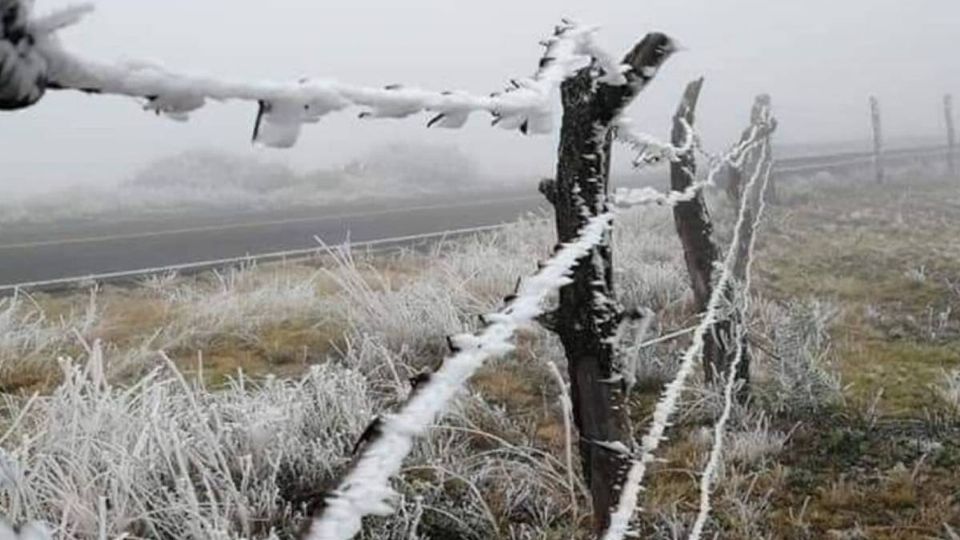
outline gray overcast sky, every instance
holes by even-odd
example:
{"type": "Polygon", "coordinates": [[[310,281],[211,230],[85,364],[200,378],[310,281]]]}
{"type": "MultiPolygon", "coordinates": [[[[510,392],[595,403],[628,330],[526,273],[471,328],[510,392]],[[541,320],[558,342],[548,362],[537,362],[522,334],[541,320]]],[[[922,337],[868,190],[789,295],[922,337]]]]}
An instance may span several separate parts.
{"type": "MultiPolygon", "coordinates": [[[[629,113],[645,131],[663,135],[684,83],[701,74],[708,77],[699,121],[708,143],[715,147],[733,140],[745,122],[753,94],[770,92],[781,123],[780,142],[864,141],[868,135],[867,95],[875,92],[882,100],[889,137],[938,135],[943,132],[941,97],[948,90],[960,95],[960,0],[612,0],[353,0],[346,2],[288,0],[97,0],[95,13],[63,34],[64,42],[77,52],[102,60],[149,58],[175,70],[230,78],[291,80],[310,75],[373,85],[401,82],[439,89],[460,88],[482,93],[502,89],[510,77],[532,74],[541,50],[537,44],[562,16],[602,26],[600,40],[620,56],[648,30],[663,30],[690,49],[670,60],[658,80],[634,105],[629,113]]],[[[492,128],[477,114],[463,131],[425,130],[425,119],[359,121],[354,110],[326,117],[319,125],[308,126],[297,148],[282,151],[251,148],[249,140],[256,109],[252,104],[210,104],[185,124],[147,115],[132,100],[52,92],[35,108],[2,116],[0,131],[0,189],[8,193],[36,191],[69,184],[117,182],[152,158],[197,146],[260,155],[304,169],[342,163],[373,145],[396,140],[417,140],[458,145],[492,172],[537,175],[553,170],[555,137],[526,137],[492,128]]],[[[71,3],[66,0],[35,0],[38,12],[71,3]]]]}

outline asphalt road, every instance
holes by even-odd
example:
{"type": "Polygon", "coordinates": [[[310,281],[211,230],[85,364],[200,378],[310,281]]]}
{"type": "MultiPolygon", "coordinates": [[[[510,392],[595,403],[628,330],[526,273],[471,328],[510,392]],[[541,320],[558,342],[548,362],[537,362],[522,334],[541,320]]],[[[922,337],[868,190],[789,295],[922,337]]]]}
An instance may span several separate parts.
{"type": "Polygon", "coordinates": [[[335,209],[317,210],[315,215],[290,217],[277,213],[244,214],[242,221],[228,216],[219,223],[211,223],[204,216],[176,218],[165,222],[117,223],[107,233],[102,225],[88,227],[99,234],[90,234],[91,230],[47,230],[47,238],[37,238],[35,233],[28,231],[0,236],[0,287],[86,276],[132,272],[149,269],[319,248],[318,238],[330,246],[348,242],[357,244],[395,238],[408,241],[426,234],[470,229],[514,221],[526,213],[537,211],[543,204],[542,197],[512,197],[464,201],[413,207],[330,215],[335,209]]]}
{"type": "MultiPolygon", "coordinates": [[[[463,231],[514,221],[522,215],[545,208],[541,197],[507,194],[499,197],[471,198],[381,210],[335,208],[217,215],[173,216],[168,218],[114,223],[86,223],[1,230],[0,235],[0,290],[10,290],[14,286],[58,286],[60,281],[90,276],[115,277],[142,274],[149,270],[177,266],[182,270],[198,267],[215,266],[240,258],[317,249],[317,237],[329,245],[366,242],[402,244],[447,231],[463,231]]],[[[810,172],[818,170],[862,166],[873,159],[868,153],[850,153],[782,159],[777,166],[783,172],[810,172]]],[[[928,156],[937,149],[889,152],[890,160],[917,155],[928,156]]]]}

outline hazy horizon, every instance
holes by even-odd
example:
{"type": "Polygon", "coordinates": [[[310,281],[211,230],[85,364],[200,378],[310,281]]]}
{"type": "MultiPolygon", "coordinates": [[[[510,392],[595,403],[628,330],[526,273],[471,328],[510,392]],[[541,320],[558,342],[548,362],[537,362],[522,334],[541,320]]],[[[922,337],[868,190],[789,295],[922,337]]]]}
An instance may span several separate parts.
{"type": "MultiPolygon", "coordinates": [[[[960,87],[960,71],[948,54],[960,22],[960,2],[933,0],[908,6],[895,0],[843,3],[820,0],[790,5],[753,0],[705,1],[600,2],[587,6],[571,1],[466,4],[425,0],[411,0],[400,5],[358,1],[330,8],[289,0],[275,0],[268,11],[249,0],[169,0],[159,7],[140,0],[98,0],[96,13],[62,34],[64,42],[76,52],[101,60],[150,59],[176,71],[214,75],[221,78],[291,80],[310,75],[376,86],[398,82],[438,89],[459,88],[481,93],[502,89],[509,79],[533,72],[541,50],[537,43],[562,16],[602,26],[599,36],[611,51],[622,54],[648,30],[666,31],[689,49],[670,60],[654,84],[636,102],[628,114],[643,130],[663,137],[685,82],[703,74],[707,79],[698,122],[708,145],[715,148],[731,142],[745,125],[753,95],[770,92],[781,127],[776,139],[780,145],[867,141],[869,134],[868,96],[875,93],[882,101],[887,138],[937,138],[943,132],[942,95],[960,87]]],[[[85,96],[74,92],[51,92],[36,106],[5,117],[0,143],[4,150],[3,184],[5,193],[34,193],[72,184],[111,185],[128,178],[151,160],[195,148],[208,148],[285,164],[299,171],[340,165],[385,143],[409,141],[457,146],[491,175],[539,175],[553,170],[556,136],[526,137],[490,127],[479,114],[461,131],[425,129],[426,117],[401,120],[361,121],[353,109],[324,118],[319,124],[307,126],[296,149],[281,151],[253,147],[249,141],[256,110],[249,104],[210,104],[183,124],[145,114],[132,99],[85,96]]],[[[40,13],[70,2],[38,0],[35,7],[40,13]]]]}

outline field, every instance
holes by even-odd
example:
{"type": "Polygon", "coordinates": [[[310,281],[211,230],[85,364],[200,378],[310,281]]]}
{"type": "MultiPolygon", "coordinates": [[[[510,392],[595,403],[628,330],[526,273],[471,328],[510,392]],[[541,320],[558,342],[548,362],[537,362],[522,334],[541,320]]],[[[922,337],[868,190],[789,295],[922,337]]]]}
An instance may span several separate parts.
{"type": "MultiPolygon", "coordinates": [[[[259,266],[192,277],[155,276],[134,287],[108,286],[55,294],[24,294],[0,302],[0,359],[2,446],[0,512],[16,522],[43,519],[67,537],[284,538],[293,534],[350,462],[353,444],[375,414],[389,410],[410,391],[409,377],[443,359],[446,336],[478,327],[477,315],[494,310],[555,242],[547,216],[532,216],[502,231],[436,247],[428,253],[408,252],[388,256],[338,252],[314,261],[259,266]]],[[[930,167],[904,167],[883,187],[856,176],[782,179],[781,204],[772,207],[760,233],[749,327],[754,354],[752,400],[735,411],[710,528],[724,538],[950,538],[960,521],[960,191],[930,167]]],[[[531,327],[518,336],[518,353],[485,367],[450,412],[417,447],[397,485],[402,494],[397,515],[370,521],[365,538],[585,538],[590,515],[586,490],[564,451],[568,437],[554,364],[565,370],[563,351],[551,333],[531,327]]],[[[657,313],[657,333],[666,334],[695,325],[685,267],[668,209],[647,209],[618,216],[615,243],[620,300],[628,307],[648,307],[657,313]]],[[[682,538],[698,507],[697,477],[710,449],[711,427],[722,405],[720,390],[696,381],[685,394],[683,407],[645,491],[639,525],[646,538],[682,538]]],[[[641,436],[663,383],[669,380],[688,338],[635,349],[637,383],[631,396],[634,430],[641,436]]],[[[720,240],[730,236],[733,209],[718,196],[710,201],[720,240]]]]}

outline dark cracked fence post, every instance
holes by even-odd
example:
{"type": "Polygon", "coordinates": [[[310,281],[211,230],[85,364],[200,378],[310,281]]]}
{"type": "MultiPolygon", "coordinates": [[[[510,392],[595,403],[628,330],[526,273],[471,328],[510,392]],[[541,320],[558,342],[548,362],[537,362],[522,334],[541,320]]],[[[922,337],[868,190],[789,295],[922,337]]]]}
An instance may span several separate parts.
{"type": "MultiPolygon", "coordinates": [[[[729,167],[731,184],[727,184],[727,193],[738,207],[742,201],[746,206],[732,271],[732,283],[724,293],[729,305],[736,306],[737,284],[745,280],[754,233],[753,226],[762,200],[771,196],[769,189],[765,193],[760,186],[744,193],[745,186],[753,175],[768,175],[772,166],[770,138],[777,125],[770,113],[771,98],[767,95],[760,95],[755,100],[751,115],[751,125],[742,135],[739,145],[747,145],[744,155],[738,156],[739,166],[729,167]]],[[[705,312],[713,291],[715,278],[714,271],[720,256],[719,250],[712,238],[713,228],[702,192],[692,199],[678,203],[674,208],[675,225],[683,247],[697,312],[705,312]]],[[[720,319],[704,338],[703,365],[705,379],[710,383],[727,372],[736,355],[735,332],[744,320],[744,314],[735,308],[728,315],[720,319]]],[[[674,117],[672,139],[674,146],[682,146],[686,133],[694,124],[696,106],[703,83],[701,79],[689,84],[674,117]]],[[[671,164],[671,190],[683,191],[691,185],[696,177],[696,165],[693,149],[679,156],[679,160],[671,164]]],[[[739,332],[743,352],[736,376],[744,383],[739,395],[742,400],[747,397],[750,365],[750,354],[745,335],[739,332]]]]}
{"type": "MultiPolygon", "coordinates": [[[[549,318],[550,326],[558,335],[567,355],[575,422],[580,434],[579,449],[583,471],[590,489],[594,514],[594,531],[599,534],[606,530],[628,467],[628,455],[624,452],[632,446],[625,386],[615,365],[616,345],[614,337],[623,315],[614,292],[611,235],[574,269],[571,284],[561,289],[559,307],[549,318]]],[[[556,180],[544,182],[541,188],[554,205],[558,238],[561,243],[573,240],[591,217],[608,212],[607,198],[613,123],[620,113],[652,79],[662,64],[676,50],[673,42],[662,33],[650,33],[625,56],[627,85],[613,85],[601,81],[602,71],[595,63],[562,84],[563,113],[556,180]]]]}
{"type": "MultiPolygon", "coordinates": [[[[692,200],[679,202],[673,209],[675,225],[681,242],[694,296],[695,309],[697,313],[705,313],[713,290],[714,268],[719,256],[719,250],[712,237],[714,228],[701,190],[692,200]]],[[[722,373],[725,365],[730,362],[732,352],[728,350],[721,336],[730,334],[730,320],[719,322],[716,331],[707,334],[704,339],[703,367],[706,380],[713,381],[715,374],[722,373]]],[[[682,147],[687,136],[687,130],[694,126],[696,109],[703,83],[702,78],[690,83],[685,90],[682,100],[673,118],[672,145],[682,147]]],[[[683,192],[695,181],[697,168],[694,149],[692,148],[678,156],[678,160],[671,163],[670,172],[671,190],[683,192]]]]}
{"type": "MultiPolygon", "coordinates": [[[[724,187],[729,201],[736,207],[740,203],[744,186],[749,179],[744,177],[744,171],[753,171],[759,152],[755,147],[746,151],[746,155],[742,156],[739,166],[731,165],[726,166],[726,175],[724,187]]],[[[745,145],[755,136],[754,131],[755,126],[761,124],[764,112],[769,110],[772,101],[768,94],[759,94],[755,99],[751,109],[750,126],[743,131],[739,143],[741,145],[745,145]]],[[[776,198],[772,187],[768,187],[768,199],[776,198]]]]}

